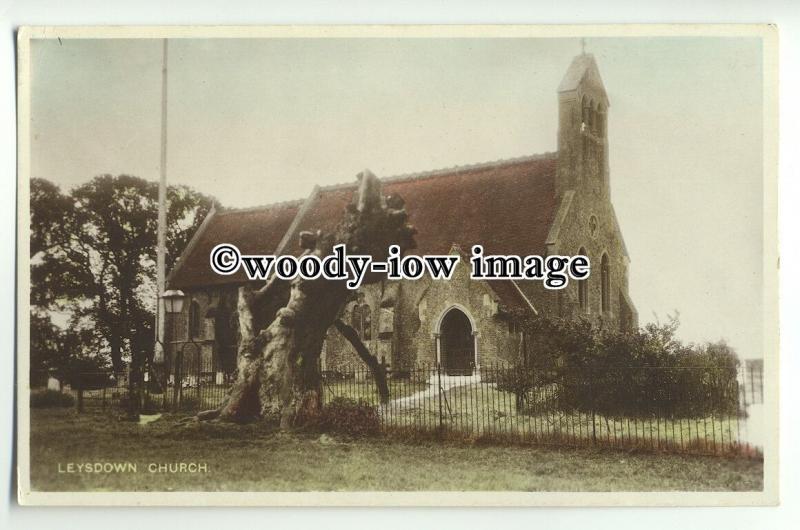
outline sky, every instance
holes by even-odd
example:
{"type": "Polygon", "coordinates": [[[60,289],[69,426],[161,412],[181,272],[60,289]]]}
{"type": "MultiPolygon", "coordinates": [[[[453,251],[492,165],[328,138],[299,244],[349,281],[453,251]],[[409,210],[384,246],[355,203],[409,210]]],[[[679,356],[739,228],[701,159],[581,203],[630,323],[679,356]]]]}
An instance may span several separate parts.
{"type": "MultiPolygon", "coordinates": [[[[217,197],[225,207],[243,207],[305,197],[314,186],[351,181],[366,167],[381,177],[557,150],[557,87],[572,58],[582,50],[579,39],[171,39],[168,48],[168,179],[217,197]]],[[[587,38],[585,50],[596,58],[611,103],[608,116],[611,196],[630,256],[630,292],[643,324],[680,312],[680,337],[693,343],[724,338],[744,357],[762,357],[762,248],[763,110],[761,44],[758,38],[587,38]]],[[[131,174],[156,181],[159,175],[162,41],[145,39],[86,40],[33,40],[31,51],[31,165],[33,177],[47,178],[67,190],[100,174],[131,174]]]]}

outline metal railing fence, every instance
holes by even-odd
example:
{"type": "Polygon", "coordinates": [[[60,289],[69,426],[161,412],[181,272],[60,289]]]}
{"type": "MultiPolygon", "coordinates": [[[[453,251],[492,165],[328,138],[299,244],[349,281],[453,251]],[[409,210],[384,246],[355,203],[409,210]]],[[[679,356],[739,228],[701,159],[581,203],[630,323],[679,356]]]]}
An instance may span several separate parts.
{"type": "MultiPolygon", "coordinates": [[[[745,373],[724,374],[648,367],[621,367],[605,370],[603,374],[561,375],[536,373],[523,367],[499,364],[452,371],[437,365],[422,365],[396,371],[385,365],[390,399],[382,403],[371,370],[363,365],[321,371],[323,406],[335,400],[348,400],[349,404],[375,408],[383,431],[433,433],[442,436],[488,440],[497,439],[565,446],[587,445],[712,454],[759,454],[751,442],[751,434],[758,426],[751,425],[747,414],[755,398],[763,397],[763,386],[745,373]]],[[[176,355],[174,363],[144,371],[141,395],[141,413],[175,412],[192,413],[218,407],[226,397],[236,374],[207,370],[201,362],[176,355]]],[[[59,380],[42,373],[31,378],[34,392],[48,388],[72,395],[79,411],[118,410],[128,405],[130,372],[84,372],[59,380]]]]}

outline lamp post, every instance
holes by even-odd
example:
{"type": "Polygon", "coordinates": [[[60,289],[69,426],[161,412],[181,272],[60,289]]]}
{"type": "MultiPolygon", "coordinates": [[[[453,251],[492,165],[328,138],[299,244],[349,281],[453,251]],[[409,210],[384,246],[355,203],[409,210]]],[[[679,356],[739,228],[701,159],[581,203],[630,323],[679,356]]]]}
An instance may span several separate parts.
{"type": "Polygon", "coordinates": [[[164,301],[165,309],[168,314],[173,314],[180,313],[182,310],[185,298],[185,294],[180,290],[168,290],[162,293],[161,297],[164,301]]]}
{"type": "MultiPolygon", "coordinates": [[[[142,401],[143,376],[144,362],[143,356],[144,352],[132,352],[132,358],[128,373],[128,404],[126,418],[131,421],[139,421],[142,401]]],[[[159,297],[164,300],[164,305],[167,313],[178,313],[182,310],[184,297],[184,293],[179,290],[169,290],[162,293],[159,297]]],[[[157,357],[159,345],[158,340],[154,345],[157,357]]],[[[166,386],[165,384],[164,397],[166,401],[166,386]]],[[[158,317],[156,324],[158,326],[158,317]]]]}
{"type": "MultiPolygon", "coordinates": [[[[173,344],[173,347],[167,353],[175,364],[175,385],[173,397],[173,408],[177,405],[178,390],[180,383],[179,379],[180,373],[178,369],[177,360],[174,355],[174,343],[177,339],[175,331],[175,315],[181,313],[184,304],[185,296],[181,290],[167,290],[160,295],[163,301],[166,314],[170,315],[170,335],[169,344],[173,344]]],[[[165,393],[165,406],[166,404],[166,390],[168,386],[169,373],[170,369],[168,367],[165,373],[166,380],[164,385],[165,393]]],[[[173,364],[171,363],[165,363],[166,368],[173,364]]]]}

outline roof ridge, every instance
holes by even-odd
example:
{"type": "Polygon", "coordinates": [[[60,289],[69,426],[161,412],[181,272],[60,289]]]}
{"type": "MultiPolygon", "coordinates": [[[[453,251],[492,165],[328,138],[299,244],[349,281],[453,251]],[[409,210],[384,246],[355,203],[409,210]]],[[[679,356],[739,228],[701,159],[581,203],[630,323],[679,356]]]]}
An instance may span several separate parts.
{"type": "MultiPolygon", "coordinates": [[[[558,154],[554,151],[499,159],[471,164],[457,165],[423,171],[403,173],[379,178],[381,183],[385,183],[427,179],[445,175],[456,174],[474,170],[525,162],[553,158],[558,154]]],[[[242,213],[279,207],[298,206],[303,204],[306,198],[300,198],[241,208],[221,208],[217,210],[217,215],[224,215],[230,213],[242,213]]],[[[332,191],[354,187],[358,184],[352,181],[319,186],[319,191],[332,191]]]]}
{"type": "MultiPolygon", "coordinates": [[[[426,179],[444,175],[448,175],[457,174],[477,169],[482,169],[517,163],[554,158],[558,153],[554,151],[534,154],[469,164],[450,166],[436,169],[417,172],[402,173],[385,177],[379,177],[380,183],[385,183],[426,179]]],[[[357,186],[355,182],[345,182],[323,186],[319,186],[321,191],[329,191],[348,188],[357,186]]]]}
{"type": "Polygon", "coordinates": [[[299,206],[305,201],[304,197],[299,199],[294,199],[258,205],[240,208],[232,207],[221,208],[217,210],[217,215],[223,215],[231,213],[248,213],[246,212],[282,207],[299,206]]]}

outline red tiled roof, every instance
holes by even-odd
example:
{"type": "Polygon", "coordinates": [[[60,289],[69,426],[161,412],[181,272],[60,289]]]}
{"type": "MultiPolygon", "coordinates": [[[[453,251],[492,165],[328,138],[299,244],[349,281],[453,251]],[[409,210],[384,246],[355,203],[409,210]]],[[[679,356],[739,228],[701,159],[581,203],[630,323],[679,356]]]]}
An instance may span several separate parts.
{"type": "Polygon", "coordinates": [[[275,252],[279,243],[295,218],[303,201],[294,201],[261,207],[238,210],[223,210],[215,212],[207,222],[205,227],[201,227],[179,263],[173,271],[168,281],[170,288],[180,289],[236,283],[246,283],[247,279],[244,273],[240,271],[230,276],[218,275],[211,270],[209,263],[209,255],[214,246],[221,243],[231,243],[236,245],[243,254],[270,254],[275,252]]]}
{"type": "Polygon", "coordinates": [[[410,222],[420,230],[416,237],[419,254],[447,253],[454,242],[470,254],[472,244],[482,244],[487,253],[502,254],[528,254],[544,252],[544,244],[557,207],[555,193],[555,156],[521,159],[444,174],[422,180],[401,180],[385,185],[386,194],[398,194],[405,199],[410,222]]]}
{"type": "MultiPolygon", "coordinates": [[[[384,179],[383,195],[397,194],[405,200],[410,223],[419,230],[416,239],[418,248],[410,252],[417,254],[446,254],[455,243],[469,254],[473,244],[482,244],[487,253],[502,254],[523,254],[544,253],[546,237],[555,214],[556,201],[554,184],[556,157],[545,155],[384,179]]],[[[300,231],[320,229],[324,231],[331,231],[340,219],[356,188],[355,184],[320,189],[289,241],[294,246],[300,231]]]]}
{"type": "MultiPolygon", "coordinates": [[[[487,254],[544,254],[546,238],[556,212],[555,175],[557,158],[555,154],[546,154],[471,166],[467,166],[383,179],[383,195],[400,195],[405,201],[410,223],[418,229],[416,254],[446,254],[455,243],[469,255],[473,244],[482,244],[487,254]]],[[[216,243],[227,242],[237,245],[243,253],[268,254],[273,252],[291,224],[293,215],[299,210],[299,202],[286,205],[269,206],[243,213],[233,211],[217,214],[188,254],[182,267],[176,271],[171,284],[178,288],[243,282],[243,275],[219,276],[210,271],[207,254],[216,243]]],[[[331,231],[339,221],[356,188],[355,183],[322,188],[302,208],[304,212],[289,238],[285,252],[300,253],[297,244],[299,232],[307,230],[331,231]]],[[[495,281],[490,284],[500,296],[513,305],[526,304],[513,283],[495,281]]]]}

